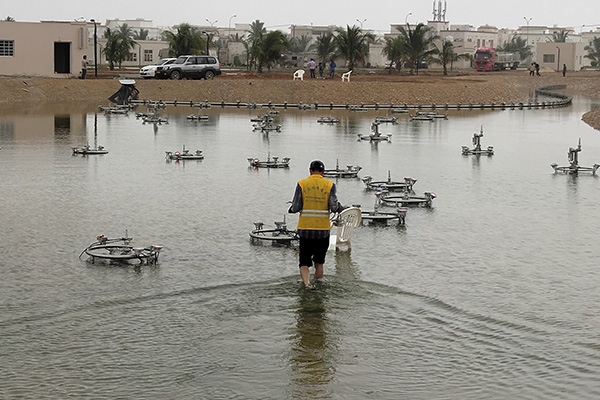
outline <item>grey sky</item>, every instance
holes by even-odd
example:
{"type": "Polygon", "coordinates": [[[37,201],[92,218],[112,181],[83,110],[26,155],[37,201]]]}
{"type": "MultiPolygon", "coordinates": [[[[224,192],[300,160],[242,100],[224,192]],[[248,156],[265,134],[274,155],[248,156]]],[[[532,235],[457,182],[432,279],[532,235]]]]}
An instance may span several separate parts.
{"type": "MultiPolygon", "coordinates": [[[[234,0],[211,2],[204,2],[196,0],[178,0],[171,3],[162,1],[128,2],[109,0],[95,1],[63,0],[59,2],[44,0],[4,1],[0,11],[2,20],[11,15],[16,21],[71,20],[82,17],[89,20],[93,18],[102,23],[107,19],[150,19],[158,26],[170,26],[184,22],[196,25],[208,25],[206,19],[221,27],[228,27],[230,19],[232,27],[237,23],[249,23],[259,18],[270,29],[280,29],[287,32],[289,25],[359,25],[382,33],[389,32],[390,24],[403,24],[406,20],[413,24],[432,20],[433,1],[426,0],[412,1],[402,0],[377,2],[332,0],[314,1],[302,0],[292,1],[234,0]]],[[[531,18],[529,25],[563,26],[572,27],[577,31],[594,29],[591,25],[600,26],[600,1],[580,0],[561,1],[553,0],[542,1],[520,0],[483,1],[447,0],[446,20],[453,24],[469,24],[477,27],[486,24],[502,28],[515,28],[526,25],[524,17],[531,18]]]]}

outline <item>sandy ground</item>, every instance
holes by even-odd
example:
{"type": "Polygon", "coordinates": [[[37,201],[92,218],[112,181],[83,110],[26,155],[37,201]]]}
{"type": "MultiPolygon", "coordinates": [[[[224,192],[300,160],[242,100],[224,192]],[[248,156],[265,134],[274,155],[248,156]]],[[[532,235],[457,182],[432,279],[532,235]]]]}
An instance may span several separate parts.
{"type": "MultiPolygon", "coordinates": [[[[372,74],[364,73],[353,74],[350,83],[342,82],[340,78],[333,80],[306,79],[302,81],[292,81],[292,71],[287,74],[267,73],[260,75],[243,71],[225,72],[213,81],[195,80],[172,81],[136,79],[136,86],[140,92],[140,99],[189,102],[193,101],[259,103],[317,104],[356,105],[397,105],[466,104],[527,102],[536,88],[548,85],[565,84],[566,88],[562,93],[569,95],[580,95],[600,101],[600,71],[571,72],[565,77],[553,71],[542,71],[542,77],[530,77],[526,71],[512,71],[485,73],[470,72],[456,76],[445,77],[426,73],[412,76],[383,73],[372,74]]],[[[107,98],[120,88],[118,81],[109,77],[85,80],[20,77],[0,77],[0,103],[74,101],[94,101],[107,106],[107,98]]],[[[600,107],[583,115],[583,120],[600,131],[600,107]]]]}

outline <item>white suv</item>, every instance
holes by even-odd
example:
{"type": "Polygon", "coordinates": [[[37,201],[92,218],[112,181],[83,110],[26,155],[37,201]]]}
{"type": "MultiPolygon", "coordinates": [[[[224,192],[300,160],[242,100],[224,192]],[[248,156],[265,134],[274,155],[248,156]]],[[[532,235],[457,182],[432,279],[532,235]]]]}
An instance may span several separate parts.
{"type": "Polygon", "coordinates": [[[160,60],[154,64],[142,67],[140,70],[140,76],[146,79],[154,78],[157,67],[162,66],[168,65],[172,63],[176,60],[178,59],[175,58],[165,58],[160,60]]]}

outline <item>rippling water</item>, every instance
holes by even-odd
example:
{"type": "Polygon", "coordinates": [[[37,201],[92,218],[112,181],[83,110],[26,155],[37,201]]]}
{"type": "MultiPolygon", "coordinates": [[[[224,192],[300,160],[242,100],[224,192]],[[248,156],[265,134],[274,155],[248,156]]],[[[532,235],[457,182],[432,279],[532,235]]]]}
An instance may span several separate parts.
{"type": "MultiPolygon", "coordinates": [[[[259,398],[370,398],[453,399],[560,398],[597,399],[600,395],[600,329],[596,241],[600,230],[599,177],[554,175],[550,163],[567,164],[567,150],[582,139],[581,166],[600,162],[600,135],[580,120],[582,113],[598,105],[578,98],[572,107],[561,109],[451,112],[448,120],[415,123],[402,116],[398,125],[382,125],[382,133],[392,133],[392,143],[357,142],[356,134],[369,134],[370,122],[384,111],[363,113],[281,110],[282,131],[266,135],[252,131],[249,118],[264,111],[211,108],[209,122],[192,123],[184,117],[196,111],[183,106],[166,108],[169,122],[155,129],[132,116],[94,114],[97,105],[59,105],[0,110],[0,224],[0,398],[259,398]],[[256,220],[271,224],[284,217],[297,180],[306,177],[309,162],[318,157],[328,166],[358,164],[375,179],[414,177],[416,192],[433,191],[438,196],[432,209],[410,209],[405,226],[364,226],[354,233],[352,253],[328,254],[325,279],[314,292],[301,289],[295,248],[254,245],[247,238],[256,220]],[[98,235],[121,236],[127,231],[137,245],[164,244],[159,265],[138,267],[80,261],[78,253],[98,235]],[[247,157],[265,158],[270,155],[292,157],[289,170],[249,170],[247,157]],[[464,157],[459,151],[483,125],[483,146],[494,145],[494,157],[464,157]],[[164,150],[179,150],[182,146],[205,151],[204,161],[165,163],[164,150]],[[71,156],[71,147],[95,141],[111,151],[105,156],[71,156]],[[342,119],[340,126],[318,125],[316,118],[330,114],[342,119]]],[[[337,180],[340,201],[373,209],[374,197],[359,180],[337,180]]],[[[289,225],[295,227],[297,216],[287,215],[289,225]]]]}

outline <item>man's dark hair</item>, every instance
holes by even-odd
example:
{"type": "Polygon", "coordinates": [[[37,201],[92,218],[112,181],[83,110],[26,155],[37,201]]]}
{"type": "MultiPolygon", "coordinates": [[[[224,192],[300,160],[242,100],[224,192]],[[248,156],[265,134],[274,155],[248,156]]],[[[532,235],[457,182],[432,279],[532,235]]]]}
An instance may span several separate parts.
{"type": "Polygon", "coordinates": [[[316,160],[311,162],[310,167],[309,166],[310,171],[323,172],[325,168],[323,162],[319,160],[316,160]]]}

